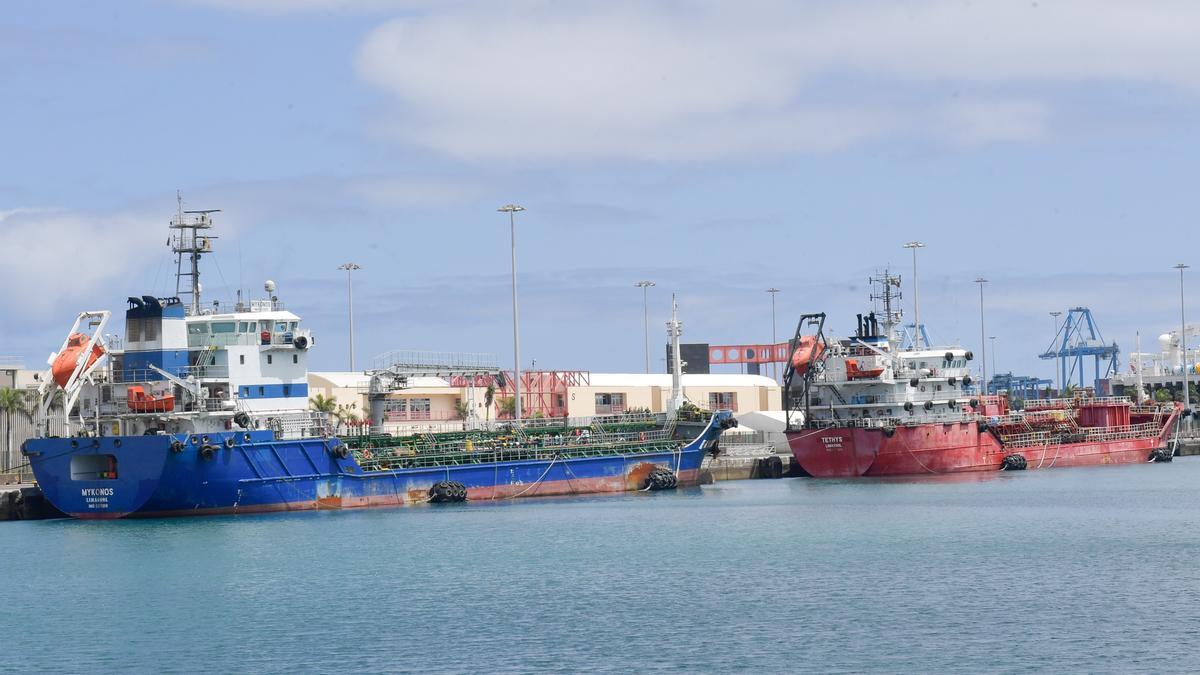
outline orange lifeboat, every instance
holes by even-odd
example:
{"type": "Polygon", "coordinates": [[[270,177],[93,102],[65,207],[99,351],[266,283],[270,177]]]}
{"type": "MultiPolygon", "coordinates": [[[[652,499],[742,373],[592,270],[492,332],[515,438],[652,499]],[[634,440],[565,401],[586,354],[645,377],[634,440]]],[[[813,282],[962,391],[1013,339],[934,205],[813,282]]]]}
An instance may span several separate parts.
{"type": "Polygon", "coordinates": [[[865,369],[860,369],[856,359],[846,359],[846,373],[847,379],[863,379],[879,377],[883,372],[884,368],[865,369]]]}
{"type": "Polygon", "coordinates": [[[158,397],[146,395],[143,386],[134,386],[128,387],[128,408],[133,412],[149,413],[158,412],[170,412],[174,409],[175,396],[170,394],[158,397]]]}
{"type": "MultiPolygon", "coordinates": [[[[52,375],[54,380],[61,388],[65,388],[75,370],[80,355],[84,350],[89,340],[89,336],[81,333],[73,333],[68,339],[66,345],[56,357],[52,365],[52,375]]],[[[103,348],[98,341],[92,348],[92,353],[83,370],[91,367],[105,353],[103,348]]]]}
{"type": "Polygon", "coordinates": [[[825,349],[825,345],[814,336],[803,336],[797,341],[797,346],[792,355],[791,364],[796,373],[803,375],[813,363],[820,360],[824,353],[825,349]]]}

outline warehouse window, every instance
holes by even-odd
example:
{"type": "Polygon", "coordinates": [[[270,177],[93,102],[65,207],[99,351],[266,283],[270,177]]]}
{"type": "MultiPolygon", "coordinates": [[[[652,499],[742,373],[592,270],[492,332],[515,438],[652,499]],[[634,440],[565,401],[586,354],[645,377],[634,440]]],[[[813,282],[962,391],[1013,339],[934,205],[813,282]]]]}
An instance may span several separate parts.
{"type": "Polygon", "coordinates": [[[709,392],[709,410],[729,410],[736,411],[736,393],[732,392],[709,392]]]}
{"type": "Polygon", "coordinates": [[[625,393],[595,393],[596,414],[602,415],[607,414],[618,414],[625,410],[625,393]]]}

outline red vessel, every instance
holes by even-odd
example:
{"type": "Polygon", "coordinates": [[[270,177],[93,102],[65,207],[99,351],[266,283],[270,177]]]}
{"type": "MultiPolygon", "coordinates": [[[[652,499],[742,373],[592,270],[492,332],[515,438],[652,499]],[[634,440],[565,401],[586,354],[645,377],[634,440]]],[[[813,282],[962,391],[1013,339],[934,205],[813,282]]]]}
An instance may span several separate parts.
{"type": "Polygon", "coordinates": [[[1085,394],[1066,399],[1028,400],[1021,411],[1009,411],[1006,397],[977,395],[968,368],[974,354],[958,346],[932,348],[922,342],[923,332],[908,338],[894,334],[900,315],[892,309],[892,290],[900,281],[887,275],[875,281],[883,290],[873,297],[884,301],[882,321],[873,313],[859,317],[855,336],[831,342],[824,335],[825,314],[803,315],[793,340],[793,358],[785,376],[788,441],[797,465],[810,477],[894,476],[1169,461],[1173,453],[1166,448],[1183,406],[1173,403],[1138,404],[1125,397],[1098,398],[1085,394]]]}
{"type": "MultiPolygon", "coordinates": [[[[1036,404],[1056,406],[1048,410],[989,416],[967,411],[959,421],[892,423],[864,425],[820,424],[787,432],[787,436],[795,461],[809,476],[836,477],[932,474],[971,471],[990,471],[1136,463],[1171,459],[1168,443],[1181,406],[1173,403],[1138,406],[1124,397],[1098,399],[1082,398],[1039,400],[1036,404]]],[[[988,396],[987,407],[1002,407],[1005,399],[988,396]]]]}

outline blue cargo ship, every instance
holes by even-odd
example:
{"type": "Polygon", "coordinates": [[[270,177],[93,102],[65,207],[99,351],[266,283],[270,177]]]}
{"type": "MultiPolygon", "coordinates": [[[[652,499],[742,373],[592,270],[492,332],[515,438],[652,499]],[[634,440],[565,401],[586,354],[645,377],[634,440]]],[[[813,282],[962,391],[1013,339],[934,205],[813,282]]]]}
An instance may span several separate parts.
{"type": "MultiPolygon", "coordinates": [[[[675,358],[672,402],[668,414],[598,418],[587,423],[550,420],[517,421],[453,433],[404,438],[376,434],[342,440],[333,434],[326,415],[308,409],[307,359],[317,340],[279,300],[273,282],[264,283],[266,297],[226,306],[201,304],[200,258],[212,250],[212,213],[178,211],[170,244],[179,258],[175,297],[129,297],[123,342],[108,333],[109,311],[81,312],[40,382],[42,434],[21,446],[47,499],[65,514],[92,519],[380,506],[672,488],[699,483],[703,455],[718,453],[720,433],[736,423],[729,411],[703,413],[684,405],[679,385],[680,365],[675,358]]],[[[673,315],[670,331],[678,354],[679,323],[673,315]]]]}

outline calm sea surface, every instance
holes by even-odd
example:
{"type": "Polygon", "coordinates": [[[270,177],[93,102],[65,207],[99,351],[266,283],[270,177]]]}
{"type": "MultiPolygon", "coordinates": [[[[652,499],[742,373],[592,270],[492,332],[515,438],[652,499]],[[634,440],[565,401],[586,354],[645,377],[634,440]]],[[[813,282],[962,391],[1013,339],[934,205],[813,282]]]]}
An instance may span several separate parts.
{"type": "Polygon", "coordinates": [[[1172,464],[991,474],[974,478],[832,481],[798,479],[729,482],[681,492],[339,512],[91,523],[66,520],[0,524],[0,669],[70,672],[521,671],[1031,671],[1200,671],[1200,572],[1200,459],[1182,458],[1172,464]]]}

